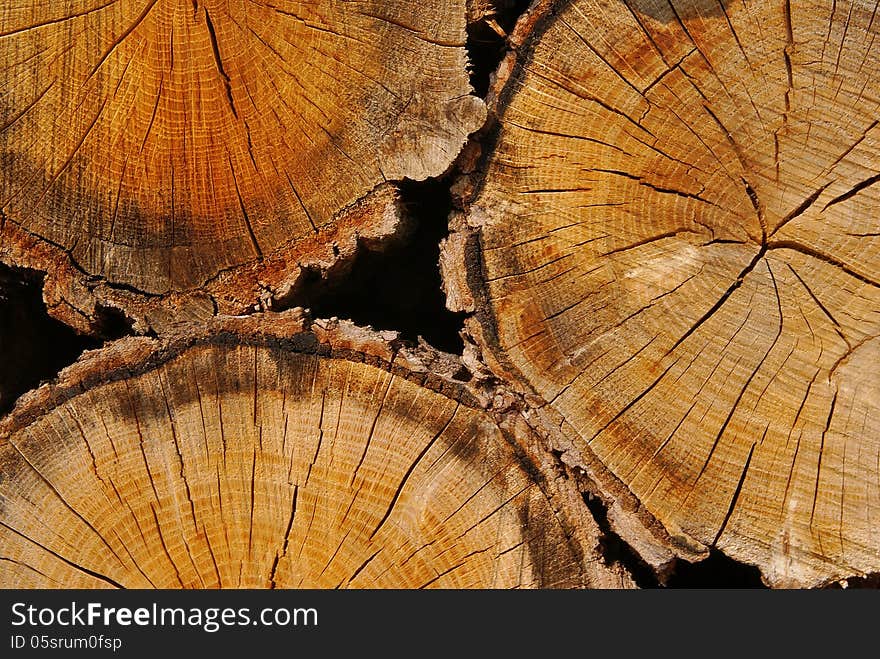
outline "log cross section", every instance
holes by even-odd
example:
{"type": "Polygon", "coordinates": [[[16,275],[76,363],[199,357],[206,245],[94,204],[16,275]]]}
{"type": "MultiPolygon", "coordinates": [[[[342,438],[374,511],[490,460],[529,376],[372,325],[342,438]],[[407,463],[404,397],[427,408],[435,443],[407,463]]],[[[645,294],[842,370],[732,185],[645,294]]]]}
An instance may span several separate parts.
{"type": "Polygon", "coordinates": [[[143,325],[166,296],[177,294],[207,315],[212,304],[191,299],[200,288],[211,293],[215,307],[239,313],[257,300],[259,286],[274,288],[297,273],[306,258],[332,260],[331,248],[382,225],[383,212],[350,217],[346,211],[385,182],[442,175],[471,133],[485,118],[484,103],[470,94],[465,47],[465,0],[334,2],[177,0],[79,0],[36,4],[17,0],[0,6],[0,259],[49,272],[52,283],[46,291],[52,310],[67,322],[89,330],[96,301],[121,308],[143,325]]]}
{"type": "Polygon", "coordinates": [[[364,363],[364,354],[334,357],[299,352],[298,347],[314,352],[316,337],[306,334],[274,340],[226,334],[145,351],[133,339],[106,351],[17,409],[0,430],[0,587],[11,588],[336,588],[445,588],[584,587],[605,569],[592,556],[592,547],[579,545],[527,462],[513,448],[490,415],[466,402],[420,385],[416,373],[364,363]]]}
{"type": "Polygon", "coordinates": [[[614,491],[643,505],[663,524],[673,544],[698,552],[712,545],[740,560],[758,565],[770,584],[813,585],[877,570],[880,562],[880,190],[880,23],[875,2],[726,1],[616,2],[548,2],[496,102],[500,134],[468,217],[479,238],[482,278],[471,277],[476,299],[487,300],[480,329],[501,370],[539,397],[547,417],[572,440],[571,461],[601,464],[614,491]]]}

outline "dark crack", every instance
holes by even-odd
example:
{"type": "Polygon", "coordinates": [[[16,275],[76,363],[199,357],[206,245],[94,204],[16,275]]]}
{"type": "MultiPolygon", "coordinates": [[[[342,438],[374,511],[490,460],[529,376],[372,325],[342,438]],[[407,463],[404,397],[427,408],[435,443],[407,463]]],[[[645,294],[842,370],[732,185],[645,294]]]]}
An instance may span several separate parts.
{"type": "Polygon", "coordinates": [[[751,589],[766,588],[761,578],[759,569],[754,566],[734,560],[714,548],[705,560],[695,563],[690,563],[679,560],[666,584],[668,588],[747,588],[751,589]]]}
{"type": "Polygon", "coordinates": [[[483,98],[487,95],[492,76],[508,51],[507,35],[511,33],[518,19],[525,11],[529,4],[529,0],[496,0],[494,13],[468,25],[466,46],[470,63],[470,82],[476,94],[483,98]]]}
{"type": "Polygon", "coordinates": [[[616,564],[623,566],[640,588],[659,588],[661,584],[651,567],[639,556],[637,552],[616,533],[611,526],[606,505],[600,498],[589,493],[585,493],[583,497],[586,504],[598,526],[600,531],[599,547],[604,561],[608,566],[616,564]]]}
{"type": "MultiPolygon", "coordinates": [[[[42,298],[43,278],[37,271],[10,268],[0,264],[0,414],[4,414],[11,410],[17,398],[42,382],[54,378],[60,370],[74,362],[84,350],[96,348],[101,344],[98,340],[79,335],[65,325],[49,316],[42,298]]],[[[106,313],[110,329],[117,330],[118,320],[109,309],[106,313]]]]}
{"type": "Polygon", "coordinates": [[[376,249],[362,243],[345,272],[327,277],[316,271],[306,273],[304,280],[284,302],[284,307],[300,306],[309,308],[314,317],[346,319],[381,330],[397,330],[405,341],[417,342],[420,338],[439,350],[459,354],[463,351],[462,331],[465,314],[449,312],[446,308],[439,268],[439,244],[448,234],[448,217],[452,207],[450,188],[452,176],[418,182],[406,181],[400,184],[401,200],[406,225],[399,236],[376,249]]]}

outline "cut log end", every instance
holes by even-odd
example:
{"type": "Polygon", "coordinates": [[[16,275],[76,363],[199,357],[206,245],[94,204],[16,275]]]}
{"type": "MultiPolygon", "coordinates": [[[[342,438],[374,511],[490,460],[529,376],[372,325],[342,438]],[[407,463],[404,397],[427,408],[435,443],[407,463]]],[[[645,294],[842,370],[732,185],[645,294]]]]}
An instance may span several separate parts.
{"type": "MultiPolygon", "coordinates": [[[[554,485],[542,481],[487,413],[445,393],[420,386],[424,376],[347,348],[333,355],[313,332],[290,332],[302,322],[287,313],[278,324],[236,321],[200,338],[191,336],[164,344],[149,339],[129,339],[92,354],[65,374],[55,386],[38,390],[3,423],[0,450],[4,478],[0,486],[0,534],[3,546],[0,579],[2,587],[289,587],[454,588],[572,587],[625,582],[598,564],[551,502],[554,485]]],[[[335,340],[352,347],[365,341],[345,332],[335,340]]]]}
{"type": "Polygon", "coordinates": [[[219,296],[251,304],[253,271],[272,286],[295,274],[298,261],[333,244],[342,212],[388,180],[437,176],[449,167],[469,134],[481,126],[486,108],[471,93],[466,70],[464,0],[446,0],[427,7],[417,2],[239,4],[120,0],[34,7],[31,3],[7,2],[0,11],[0,62],[7,82],[0,106],[0,259],[49,272],[71,312],[91,316],[96,284],[135,294],[134,302],[117,295],[117,303],[143,319],[138,307],[159,308],[165,299],[214,283],[219,296]]]}
{"type": "Polygon", "coordinates": [[[607,3],[579,0],[547,4],[504,88],[492,109],[501,120],[498,137],[468,219],[480,238],[480,267],[486,278],[472,286],[474,297],[489,301],[479,328],[498,366],[538,398],[547,415],[558,419],[575,455],[601,463],[617,492],[646,507],[684,547],[716,546],[739,560],[759,565],[766,580],[774,585],[815,585],[874,571],[880,566],[878,463],[880,448],[880,385],[876,367],[880,351],[880,229],[876,211],[880,198],[880,87],[874,73],[880,66],[873,2],[811,5],[785,0],[761,3],[607,3]]]}

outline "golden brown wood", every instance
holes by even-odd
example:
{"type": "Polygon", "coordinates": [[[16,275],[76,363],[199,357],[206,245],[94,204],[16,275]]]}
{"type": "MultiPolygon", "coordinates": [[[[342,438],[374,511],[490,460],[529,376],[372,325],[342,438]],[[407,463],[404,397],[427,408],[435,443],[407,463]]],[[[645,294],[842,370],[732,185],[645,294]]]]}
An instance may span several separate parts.
{"type": "Polygon", "coordinates": [[[163,0],[78,0],[64,3],[5,2],[0,10],[0,214],[0,259],[49,272],[46,299],[55,314],[84,331],[95,325],[95,304],[123,308],[144,330],[171,320],[204,318],[218,311],[239,313],[294,280],[304,260],[333,261],[364,232],[388,231],[383,204],[372,214],[350,209],[387,181],[438,176],[450,165],[469,133],[481,125],[485,112],[481,101],[469,95],[465,49],[465,0],[425,3],[408,0],[359,2],[239,2],[163,0]]]}
{"type": "Polygon", "coordinates": [[[875,2],[726,1],[575,0],[545,3],[525,50],[494,104],[501,129],[467,220],[479,237],[470,247],[469,298],[459,283],[451,285],[459,304],[476,308],[480,322],[470,325],[496,371],[521,383],[546,421],[561,426],[567,462],[583,465],[622,501],[643,505],[664,526],[669,546],[691,557],[714,545],[739,560],[755,564],[773,585],[815,585],[880,569],[880,175],[880,20],[875,2]]]}
{"type": "Polygon", "coordinates": [[[627,586],[628,580],[600,563],[594,552],[599,530],[584,544],[583,522],[575,530],[569,513],[556,510],[563,495],[557,484],[540,477],[526,454],[508,442],[524,430],[503,431],[459,384],[405,367],[384,337],[318,324],[306,332],[298,316],[287,314],[275,319],[258,317],[215,324],[200,335],[164,342],[129,338],[92,354],[66,372],[55,386],[34,391],[0,427],[0,587],[398,587],[540,587],[627,586]]]}

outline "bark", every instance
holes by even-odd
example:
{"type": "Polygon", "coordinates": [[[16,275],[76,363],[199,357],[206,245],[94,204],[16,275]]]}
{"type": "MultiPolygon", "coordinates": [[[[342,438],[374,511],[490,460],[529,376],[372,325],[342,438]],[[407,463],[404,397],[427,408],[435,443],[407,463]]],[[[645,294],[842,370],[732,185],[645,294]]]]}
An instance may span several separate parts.
{"type": "Polygon", "coordinates": [[[141,331],[159,330],[177,321],[202,320],[218,312],[240,313],[294,285],[302,268],[343,259],[363,235],[382,237],[396,228],[386,220],[395,203],[385,181],[434,177],[447,170],[468,135],[484,122],[483,102],[469,95],[465,48],[465,0],[346,3],[236,3],[104,2],[82,0],[63,4],[5,3],[0,12],[0,64],[6,81],[0,105],[0,259],[47,272],[46,300],[54,315],[84,331],[95,330],[97,306],[121,308],[141,331]]]}
{"type": "Polygon", "coordinates": [[[483,21],[501,36],[506,36],[504,30],[498,23],[497,16],[502,13],[515,11],[515,6],[518,0],[468,0],[467,5],[467,19],[469,24],[474,24],[483,21]]]}
{"type": "Polygon", "coordinates": [[[393,333],[377,334],[345,324],[309,321],[297,312],[222,320],[163,341],[130,337],[93,353],[63,373],[57,382],[33,392],[0,427],[0,502],[1,587],[268,587],[475,588],[629,586],[621,570],[604,567],[596,552],[598,531],[585,512],[573,518],[578,494],[561,479],[546,480],[528,452],[533,438],[526,425],[507,416],[502,423],[485,410],[474,393],[448,375],[462,369],[453,357],[431,351],[402,348],[393,333]]]}
{"type": "MultiPolygon", "coordinates": [[[[466,224],[447,241],[447,289],[458,308],[477,312],[468,330],[496,376],[518,384],[565,461],[586,471],[596,489],[620,507],[619,532],[642,543],[652,537],[680,557],[699,558],[711,547],[760,568],[767,583],[779,586],[810,586],[877,571],[880,561],[878,458],[880,451],[880,382],[876,366],[880,353],[880,234],[876,211],[880,198],[880,100],[878,32],[874,3],[728,2],[537,2],[512,39],[518,51],[502,64],[489,109],[497,119],[496,136],[481,171],[458,185],[469,197],[466,224]]],[[[668,557],[642,552],[656,566],[668,557]]]]}

